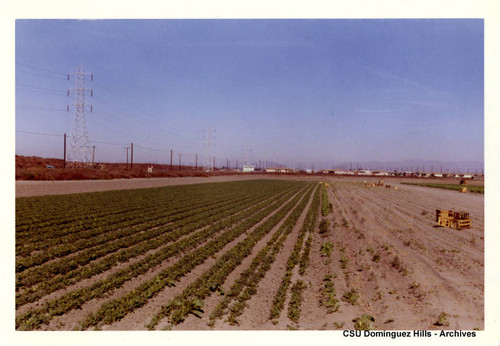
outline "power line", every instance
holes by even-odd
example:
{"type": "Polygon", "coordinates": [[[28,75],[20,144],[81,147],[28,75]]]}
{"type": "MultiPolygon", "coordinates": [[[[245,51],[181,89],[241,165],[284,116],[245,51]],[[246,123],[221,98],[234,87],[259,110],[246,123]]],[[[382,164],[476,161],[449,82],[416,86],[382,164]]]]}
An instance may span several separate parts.
{"type": "Polygon", "coordinates": [[[47,91],[36,90],[19,87],[16,87],[16,90],[20,90],[30,92],[35,92],[41,94],[47,95],[60,96],[66,96],[65,94],[61,93],[59,93],[47,91]]]}
{"type": "MultiPolygon", "coordinates": [[[[130,123],[130,121],[143,118],[146,115],[155,120],[161,120],[158,116],[132,103],[128,100],[117,94],[103,84],[98,82],[94,82],[95,85],[101,88],[113,98],[118,100],[118,107],[125,110],[118,112],[122,115],[129,115],[129,119],[126,119],[122,116],[119,122],[112,120],[113,116],[109,115],[106,120],[120,126],[128,131],[133,128],[132,134],[134,132],[141,131],[144,136],[151,139],[151,136],[154,142],[163,143],[164,141],[164,133],[167,133],[173,137],[179,138],[179,132],[197,132],[190,129],[189,126],[182,126],[182,131],[180,127],[172,126],[162,127],[162,134],[157,133],[141,129],[137,122],[130,123]],[[130,111],[130,108],[123,108],[123,104],[124,102],[140,111],[140,117],[136,113],[130,111]],[[127,127],[124,123],[128,125],[127,127]]],[[[62,75],[57,72],[27,64],[20,63],[16,63],[17,65],[60,76],[62,75]]],[[[54,95],[63,95],[58,93],[56,90],[33,87],[17,84],[20,86],[25,86],[32,88],[42,90],[38,93],[44,93],[41,91],[52,91],[56,92],[54,95]]],[[[51,78],[55,78],[55,77],[29,71],[19,70],[19,71],[51,78]]],[[[100,100],[108,104],[111,104],[109,98],[104,99],[96,98],[98,102],[100,100]]],[[[28,106],[29,108],[42,110],[43,108],[40,107],[28,106]]],[[[44,110],[56,110],[47,108],[44,110]]],[[[176,139],[170,138],[172,140],[176,139]]]]}
{"type": "Polygon", "coordinates": [[[64,75],[58,72],[53,71],[45,69],[44,69],[30,65],[25,64],[16,62],[15,65],[26,67],[41,71],[56,75],[61,77],[65,76],[64,75]]]}
{"type": "Polygon", "coordinates": [[[56,111],[65,112],[65,110],[55,108],[43,107],[38,106],[20,105],[16,105],[16,108],[30,109],[39,110],[43,110],[56,111]]]}
{"type": "Polygon", "coordinates": [[[135,147],[138,148],[147,150],[152,151],[163,151],[167,152],[171,150],[172,149],[157,149],[136,144],[135,147]]]}
{"type": "Polygon", "coordinates": [[[93,140],[91,140],[89,139],[89,142],[92,143],[105,144],[109,145],[113,145],[122,146],[126,144],[122,143],[108,142],[103,141],[93,140]]]}
{"type": "Polygon", "coordinates": [[[59,137],[63,135],[59,134],[45,133],[40,132],[36,132],[21,130],[16,130],[16,132],[24,133],[29,134],[39,135],[50,136],[54,136],[59,137]]]}
{"type": "Polygon", "coordinates": [[[54,92],[59,93],[66,96],[66,94],[65,94],[59,90],[54,89],[42,88],[29,85],[26,84],[16,83],[16,88],[19,87],[24,87],[38,90],[54,92]]]}
{"type": "MultiPolygon", "coordinates": [[[[122,101],[116,100],[110,100],[110,97],[106,98],[96,97],[96,101],[102,102],[112,107],[120,110],[119,113],[128,117],[126,118],[122,117],[120,121],[136,121],[140,119],[144,120],[140,124],[150,124],[144,119],[144,115],[147,115],[155,121],[155,123],[162,122],[162,131],[168,133],[172,135],[176,135],[180,132],[196,132],[188,127],[189,126],[180,127],[169,125],[164,125],[164,119],[161,119],[156,116],[151,116],[150,113],[139,109],[139,114],[130,109],[130,107],[126,107],[122,101]]],[[[116,99],[112,95],[111,99],[116,99]]],[[[134,125],[134,129],[138,126],[134,125]]],[[[133,107],[138,109],[138,106],[133,107]]],[[[126,102],[129,104],[131,102],[126,102]]]]}
{"type": "Polygon", "coordinates": [[[44,77],[49,78],[61,80],[64,80],[64,78],[63,76],[59,77],[51,76],[52,75],[43,74],[35,72],[25,71],[17,69],[16,68],[16,73],[19,72],[26,73],[30,74],[44,77]]]}
{"type": "MultiPolygon", "coordinates": [[[[128,100],[117,94],[101,83],[95,83],[99,88],[105,90],[110,97],[102,99],[96,98],[116,109],[113,105],[113,99],[118,100],[118,108],[124,109],[124,111],[119,111],[120,117],[118,120],[114,116],[101,111],[95,112],[99,115],[96,120],[102,119],[107,122],[116,125],[115,130],[127,136],[135,135],[138,133],[148,142],[152,143],[154,146],[144,146],[145,150],[164,151],[168,149],[155,149],[152,147],[168,147],[164,143],[166,139],[164,133],[170,134],[169,142],[175,141],[181,138],[179,132],[181,132],[180,127],[169,126],[161,129],[161,133],[154,132],[150,129],[144,129],[140,124],[148,124],[143,119],[145,115],[157,121],[162,119],[156,115],[132,103],[128,100]],[[130,110],[130,107],[125,109],[124,102],[140,112],[139,114],[130,110]],[[124,114],[130,116],[127,118],[122,117],[124,114]]],[[[62,74],[46,69],[22,63],[16,63],[16,65],[30,69],[33,69],[44,73],[40,73],[18,69],[17,71],[50,78],[62,79],[53,76],[58,76],[62,77],[62,74]],[[47,73],[52,75],[45,75],[47,73]]],[[[36,87],[24,84],[17,84],[17,87],[34,89],[29,91],[41,93],[47,93],[54,92],[54,95],[65,95],[52,89],[36,87]]],[[[63,112],[65,110],[47,107],[24,105],[15,105],[19,109],[27,109],[53,111],[63,112]]],[[[192,141],[181,146],[186,147],[195,147],[192,141]]],[[[185,126],[182,132],[196,132],[185,126]]],[[[114,145],[123,145],[114,142],[114,145]]],[[[159,127],[153,127],[156,131],[159,127]]],[[[107,144],[112,144],[108,142],[101,142],[107,144]]]]}

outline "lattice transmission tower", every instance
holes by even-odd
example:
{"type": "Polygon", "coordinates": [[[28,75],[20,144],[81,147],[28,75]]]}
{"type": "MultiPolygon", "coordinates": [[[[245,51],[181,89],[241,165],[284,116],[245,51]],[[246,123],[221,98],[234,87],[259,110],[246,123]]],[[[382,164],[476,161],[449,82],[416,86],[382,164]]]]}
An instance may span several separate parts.
{"type": "Polygon", "coordinates": [[[215,129],[211,128],[207,128],[209,129],[204,129],[204,148],[205,146],[204,169],[206,171],[212,171],[214,167],[213,158],[214,158],[215,136],[215,129]]]}
{"type": "MultiPolygon", "coordinates": [[[[89,142],[85,114],[86,107],[90,106],[91,113],[93,109],[92,105],[85,102],[86,95],[86,91],[90,91],[90,96],[93,96],[93,90],[91,89],[85,88],[85,76],[90,76],[90,81],[93,81],[93,73],[84,72],[83,67],[79,65],[76,72],[72,72],[68,74],[68,80],[70,80],[70,75],[74,75],[75,79],[75,87],[68,90],[68,97],[71,89],[74,93],[75,97],[75,102],[71,104],[74,108],[74,117],[72,126],[71,137],[67,160],[69,167],[84,167],[91,164],[92,156],[92,151],[89,142]]],[[[67,111],[71,110],[69,104],[67,107],[67,111]]]]}

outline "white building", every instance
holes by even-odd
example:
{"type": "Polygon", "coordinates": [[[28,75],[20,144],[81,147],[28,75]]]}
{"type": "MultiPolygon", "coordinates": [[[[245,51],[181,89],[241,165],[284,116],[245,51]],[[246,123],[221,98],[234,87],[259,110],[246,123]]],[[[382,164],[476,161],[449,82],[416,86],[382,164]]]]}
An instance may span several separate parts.
{"type": "Polygon", "coordinates": [[[372,171],[368,170],[360,170],[359,172],[358,170],[358,175],[372,175],[372,171]]]}
{"type": "Polygon", "coordinates": [[[283,167],[277,167],[275,168],[267,168],[266,171],[268,173],[293,173],[294,171],[294,170],[289,168],[283,167]]]}
{"type": "Polygon", "coordinates": [[[255,168],[254,166],[246,165],[244,165],[242,171],[243,172],[254,172],[255,168]]]}

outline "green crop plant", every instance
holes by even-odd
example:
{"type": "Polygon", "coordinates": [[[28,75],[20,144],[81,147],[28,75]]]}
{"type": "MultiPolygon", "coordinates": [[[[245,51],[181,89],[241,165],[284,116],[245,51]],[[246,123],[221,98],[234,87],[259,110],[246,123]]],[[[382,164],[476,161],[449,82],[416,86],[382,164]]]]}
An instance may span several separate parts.
{"type": "Polygon", "coordinates": [[[347,257],[343,256],[341,256],[340,260],[339,260],[341,264],[341,268],[344,269],[346,268],[349,262],[349,259],[347,257]]]}
{"type": "Polygon", "coordinates": [[[345,323],[346,322],[339,322],[341,323],[337,322],[334,322],[334,326],[338,329],[342,329],[345,323]]]}
{"type": "Polygon", "coordinates": [[[332,252],[334,247],[332,242],[327,242],[322,245],[320,251],[323,257],[329,257],[330,256],[332,252]]]}
{"type": "Polygon", "coordinates": [[[354,290],[349,290],[351,291],[346,291],[343,295],[342,300],[352,305],[357,305],[357,299],[359,298],[359,294],[354,290]]]}
{"type": "Polygon", "coordinates": [[[287,315],[289,319],[296,323],[298,323],[300,316],[300,310],[302,299],[302,292],[308,287],[302,282],[304,281],[298,280],[291,288],[291,296],[288,308],[288,313],[287,315]]]}
{"type": "Polygon", "coordinates": [[[395,256],[392,262],[391,261],[391,266],[398,270],[404,276],[406,276],[408,274],[408,270],[401,260],[400,260],[398,256],[395,256]]]}
{"type": "Polygon", "coordinates": [[[328,232],[329,230],[329,221],[326,219],[322,219],[319,225],[319,232],[320,234],[324,234],[328,232]]]}
{"type": "Polygon", "coordinates": [[[375,322],[375,318],[371,316],[366,314],[361,315],[363,316],[353,319],[354,324],[354,328],[357,330],[373,330],[373,322],[375,322]]]}
{"type": "Polygon", "coordinates": [[[321,208],[322,216],[326,216],[332,211],[333,207],[331,203],[329,201],[327,191],[324,184],[321,188],[321,193],[322,201],[321,208]]]}
{"type": "Polygon", "coordinates": [[[333,281],[336,277],[335,273],[330,275],[325,275],[324,280],[324,288],[321,293],[320,304],[327,308],[327,313],[329,314],[338,311],[339,307],[338,301],[336,298],[336,292],[335,285],[333,281]]]}
{"type": "Polygon", "coordinates": [[[449,326],[449,323],[447,319],[450,316],[447,313],[443,312],[438,316],[438,319],[436,323],[434,324],[437,326],[449,326]]]}

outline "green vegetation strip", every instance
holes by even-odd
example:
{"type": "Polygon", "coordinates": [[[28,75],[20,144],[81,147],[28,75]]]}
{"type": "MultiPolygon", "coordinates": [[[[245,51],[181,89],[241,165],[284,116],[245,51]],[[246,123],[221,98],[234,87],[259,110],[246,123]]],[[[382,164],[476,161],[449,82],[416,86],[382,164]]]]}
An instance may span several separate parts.
{"type": "Polygon", "coordinates": [[[320,302],[321,305],[327,308],[327,313],[329,314],[338,311],[339,307],[339,302],[336,298],[336,292],[335,285],[333,281],[336,277],[335,273],[330,275],[325,275],[324,280],[324,288],[321,293],[321,297],[320,302]]]}
{"type": "MultiPolygon", "coordinates": [[[[85,253],[79,253],[77,259],[71,257],[62,259],[58,262],[52,262],[49,266],[36,268],[34,271],[46,273],[61,274],[73,269],[77,266],[81,265],[123,247],[127,247],[130,244],[135,244],[139,241],[150,239],[179,227],[184,226],[193,215],[204,218],[214,215],[214,210],[221,212],[228,208],[233,208],[235,202],[242,199],[235,196],[233,199],[224,198],[211,205],[202,208],[198,205],[192,205],[181,212],[162,218],[160,222],[156,220],[145,222],[140,225],[117,230],[111,223],[107,230],[99,229],[93,231],[97,234],[91,238],[76,240],[74,242],[58,246],[54,246],[43,252],[27,257],[16,258],[16,272],[21,272],[32,267],[41,265],[50,260],[69,255],[78,251],[85,250],[85,253]],[[159,228],[159,224],[170,224],[159,228]],[[54,268],[50,270],[47,268],[54,268]]],[[[31,271],[24,274],[25,278],[34,276],[31,271]]],[[[146,215],[140,215],[141,219],[149,217],[146,215]]]]}
{"type": "MultiPolygon", "coordinates": [[[[189,253],[183,257],[173,265],[164,270],[152,279],[142,284],[126,295],[103,304],[98,311],[88,316],[81,324],[81,329],[85,329],[102,324],[109,324],[119,320],[129,313],[146,304],[148,300],[152,298],[167,286],[171,286],[198,265],[202,264],[206,259],[220,251],[221,249],[244,233],[275,210],[280,208],[285,199],[281,199],[276,201],[263,211],[256,213],[236,226],[225,232],[220,236],[199,248],[189,253]]],[[[268,231],[271,223],[280,221],[277,218],[282,214],[283,210],[290,208],[290,202],[283,207],[276,214],[272,216],[248,235],[246,239],[253,239],[262,233],[262,237],[268,231]]],[[[229,258],[222,256],[217,263],[222,262],[223,266],[231,263],[229,258]]],[[[182,309],[187,308],[183,305],[182,309]]],[[[293,201],[297,200],[296,196],[293,201]]],[[[210,291],[209,287],[205,288],[210,291]]]]}
{"type": "Polygon", "coordinates": [[[322,214],[323,216],[327,216],[332,210],[332,205],[329,201],[328,196],[327,189],[325,186],[325,184],[322,184],[321,190],[322,202],[322,214]]]}
{"type": "Polygon", "coordinates": [[[466,187],[469,192],[475,193],[484,194],[484,186],[467,185],[467,186],[456,184],[444,184],[422,183],[410,183],[402,182],[402,184],[420,186],[435,188],[447,189],[459,191],[461,188],[466,187]]]}
{"type": "MultiPolygon", "coordinates": [[[[298,205],[294,209],[268,242],[265,247],[261,249],[248,268],[243,272],[230,289],[230,290],[223,300],[214,310],[210,317],[210,325],[228,313],[228,322],[233,325],[238,323],[237,319],[243,312],[246,306],[246,302],[257,292],[257,285],[262,280],[274,261],[277,255],[282,248],[284,242],[295,226],[304,209],[309,201],[313,186],[312,186],[298,205]]],[[[171,317],[170,322],[174,324],[182,322],[171,317]]]]}
{"type": "Polygon", "coordinates": [[[300,309],[302,301],[302,293],[307,287],[305,283],[301,280],[299,280],[291,287],[291,297],[288,308],[288,313],[287,315],[289,319],[296,323],[300,322],[299,321],[300,315],[300,309]]]}
{"type": "Polygon", "coordinates": [[[313,233],[317,222],[319,207],[319,196],[321,190],[317,189],[304,223],[300,232],[293,250],[288,259],[287,263],[286,272],[282,279],[282,281],[275,295],[269,317],[271,320],[279,318],[284,306],[287,295],[288,289],[291,283],[293,270],[297,264],[300,264],[299,273],[302,276],[305,272],[309,260],[310,246],[312,238],[310,236],[306,243],[306,246],[301,257],[300,253],[304,239],[307,233],[313,233]]]}
{"type": "MultiPolygon", "coordinates": [[[[44,213],[44,208],[52,203],[59,205],[59,201],[54,201],[53,196],[37,197],[36,203],[30,200],[22,199],[16,201],[16,216],[19,222],[30,213],[36,213],[40,222],[32,221],[29,231],[21,231],[20,226],[16,223],[16,256],[24,256],[29,254],[33,251],[40,251],[54,245],[70,243],[83,239],[91,238],[101,233],[106,233],[117,229],[141,224],[146,219],[154,225],[162,225],[166,216],[178,214],[198,206],[209,205],[216,201],[232,198],[251,193],[255,183],[239,184],[239,190],[235,190],[234,183],[225,189],[223,184],[212,184],[208,187],[204,186],[199,186],[200,192],[196,194],[184,187],[177,187],[173,190],[164,188],[159,195],[157,189],[136,191],[120,191],[122,200],[110,199],[112,200],[102,199],[102,193],[83,194],[78,201],[72,199],[68,199],[68,205],[59,211],[53,211],[60,217],[57,224],[49,223],[49,226],[42,226],[43,220],[51,216],[44,213]],[[103,214],[94,210],[96,205],[102,209],[123,210],[119,213],[103,214]],[[69,204],[79,202],[83,203],[89,209],[69,204]],[[77,215],[84,220],[74,220],[77,215]],[[122,204],[127,204],[127,208],[123,209],[122,204]],[[95,205],[88,205],[89,201],[94,203],[95,205]]],[[[60,196],[64,200],[69,197],[60,196]]],[[[115,192],[112,196],[117,197],[115,192]]]]}
{"type": "Polygon", "coordinates": [[[80,252],[74,256],[69,256],[29,269],[17,274],[16,279],[16,288],[18,289],[31,286],[58,275],[62,275],[79,268],[93,261],[120,250],[129,248],[147,241],[161,245],[161,242],[157,242],[155,238],[167,234],[168,241],[172,241],[185,234],[195,229],[206,226],[224,216],[231,215],[234,211],[234,204],[221,206],[224,208],[217,208],[208,212],[197,215],[194,212],[192,217],[180,220],[177,222],[166,226],[148,230],[146,228],[127,237],[121,238],[115,241],[98,245],[80,252]],[[175,230],[181,232],[176,232],[174,238],[169,235],[175,230]]]}
{"type": "MultiPolygon", "coordinates": [[[[194,200],[208,192],[223,192],[224,190],[220,184],[185,185],[146,189],[122,190],[66,195],[26,197],[16,199],[16,229],[17,237],[21,238],[23,234],[31,238],[34,231],[40,231],[45,227],[61,229],[68,223],[76,223],[82,226],[87,226],[99,223],[101,218],[126,216],[139,209],[146,211],[156,205],[167,206],[174,202],[194,200]]],[[[226,187],[230,189],[231,185],[226,187]]]]}
{"type": "MultiPolygon", "coordinates": [[[[125,262],[146,252],[165,245],[171,242],[176,241],[182,236],[188,235],[194,230],[213,224],[211,228],[200,232],[190,237],[190,241],[195,238],[200,238],[205,239],[221,229],[219,225],[225,225],[228,221],[223,218],[231,215],[230,222],[237,217],[244,217],[248,213],[241,213],[242,210],[253,204],[252,211],[258,210],[259,205],[262,208],[261,201],[264,197],[251,199],[245,203],[234,206],[230,209],[223,212],[215,210],[215,214],[208,218],[201,215],[197,220],[199,221],[192,220],[183,226],[156,238],[138,243],[132,241],[130,247],[125,248],[107,257],[101,261],[80,267],[65,274],[56,276],[49,280],[35,280],[29,284],[36,284],[36,287],[27,289],[23,292],[16,295],[16,307],[33,302],[57,290],[76,283],[82,280],[98,274],[109,269],[114,265],[121,262],[125,262]]],[[[285,194],[288,190],[279,195],[275,195],[270,198],[278,198],[285,194]]],[[[185,242],[173,244],[172,247],[186,244],[186,240],[185,242]]]]}
{"type": "Polygon", "coordinates": [[[142,228],[159,226],[183,217],[183,213],[215,203],[226,202],[229,197],[236,199],[239,197],[225,194],[218,194],[213,196],[211,201],[209,194],[203,199],[181,202],[169,201],[166,205],[160,203],[145,210],[140,206],[137,206],[136,210],[125,215],[111,215],[98,221],[90,223],[79,224],[75,222],[68,222],[63,225],[64,230],[61,231],[51,227],[40,234],[33,232],[28,236],[26,240],[18,239],[18,243],[16,247],[16,256],[24,256],[29,255],[34,251],[38,252],[44,250],[56,251],[56,246],[80,243],[84,243],[97,236],[115,236],[120,231],[125,228],[130,229],[134,227],[142,228]]]}
{"type": "MultiPolygon", "coordinates": [[[[203,243],[206,239],[201,237],[184,239],[182,243],[178,243],[149,256],[87,287],[72,291],[59,298],[50,301],[35,309],[31,310],[16,318],[16,329],[21,330],[33,330],[50,321],[53,317],[62,315],[69,311],[76,309],[86,302],[102,296],[106,293],[120,287],[127,281],[144,273],[160,264],[166,259],[193,247],[193,242],[203,243]]],[[[199,252],[211,246],[216,249],[219,245],[231,241],[232,237],[236,237],[254,224],[277,208],[285,200],[290,197],[286,196],[276,200],[259,213],[257,207],[244,214],[251,216],[247,219],[240,215],[238,220],[232,220],[240,223],[206,245],[201,249],[187,255],[170,268],[176,267],[177,272],[167,268],[167,273],[174,274],[174,281],[170,277],[165,281],[161,273],[148,285],[153,287],[170,285],[174,283],[175,279],[179,278],[206,258],[200,258],[199,252]]],[[[296,184],[298,190],[303,184],[296,184]]]]}

